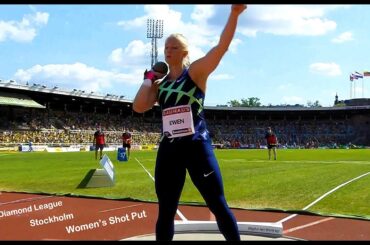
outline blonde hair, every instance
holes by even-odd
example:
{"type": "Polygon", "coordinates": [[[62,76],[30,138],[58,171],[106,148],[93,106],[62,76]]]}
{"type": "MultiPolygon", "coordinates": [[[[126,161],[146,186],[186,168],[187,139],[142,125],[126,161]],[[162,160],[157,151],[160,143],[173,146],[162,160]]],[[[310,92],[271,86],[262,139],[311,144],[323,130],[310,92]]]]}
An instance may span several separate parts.
{"type": "MultiPolygon", "coordinates": [[[[175,39],[179,41],[181,46],[184,52],[185,51],[189,51],[188,48],[188,41],[186,37],[182,34],[178,33],[174,33],[170,35],[169,35],[166,40],[170,39],[171,38],[175,39]]],[[[186,68],[190,66],[190,61],[189,54],[187,54],[183,61],[183,67],[187,67],[186,68]]]]}

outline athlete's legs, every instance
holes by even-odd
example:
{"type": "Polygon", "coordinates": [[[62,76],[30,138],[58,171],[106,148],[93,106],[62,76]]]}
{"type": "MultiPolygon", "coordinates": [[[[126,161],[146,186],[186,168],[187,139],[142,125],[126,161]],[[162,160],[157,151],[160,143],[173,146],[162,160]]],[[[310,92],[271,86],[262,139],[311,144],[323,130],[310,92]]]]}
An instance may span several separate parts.
{"type": "MultiPolygon", "coordinates": [[[[166,142],[162,142],[158,150],[155,171],[155,187],[159,206],[158,217],[156,225],[156,240],[172,240],[174,235],[174,220],[182,189],[185,182],[186,170],[181,161],[181,157],[176,152],[176,147],[170,143],[166,142]]],[[[182,148],[178,150],[181,152],[182,148]]]]}
{"type": "Polygon", "coordinates": [[[277,151],[276,147],[273,147],[274,159],[275,160],[277,160],[277,151]]]}
{"type": "Polygon", "coordinates": [[[211,144],[207,142],[198,142],[196,144],[201,144],[200,150],[192,149],[191,152],[191,157],[188,169],[191,179],[200,192],[212,213],[215,215],[219,229],[224,236],[226,240],[240,240],[240,237],[237,222],[225,199],[222,178],[218,164],[212,148],[211,144]]]}
{"type": "Polygon", "coordinates": [[[271,148],[272,147],[268,146],[268,155],[270,161],[271,159],[271,148]]]}

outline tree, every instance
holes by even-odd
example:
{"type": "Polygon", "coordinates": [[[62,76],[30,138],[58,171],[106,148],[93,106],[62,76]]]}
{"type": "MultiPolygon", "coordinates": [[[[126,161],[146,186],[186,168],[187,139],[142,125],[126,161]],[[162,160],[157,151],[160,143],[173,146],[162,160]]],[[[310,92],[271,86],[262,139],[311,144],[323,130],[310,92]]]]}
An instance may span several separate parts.
{"type": "Polygon", "coordinates": [[[241,103],[237,100],[232,100],[227,103],[230,104],[231,107],[240,107],[241,105],[241,103]]]}
{"type": "Polygon", "coordinates": [[[307,106],[310,107],[322,107],[318,100],[317,100],[313,103],[310,101],[307,102],[307,106]]]}
{"type": "Polygon", "coordinates": [[[256,97],[251,97],[247,99],[241,99],[241,102],[240,102],[237,100],[232,100],[227,103],[230,104],[231,107],[257,107],[261,106],[261,103],[259,101],[260,99],[256,97]]]}
{"type": "Polygon", "coordinates": [[[336,104],[335,103],[334,107],[344,107],[347,105],[343,102],[340,102],[336,104]]]}
{"type": "Polygon", "coordinates": [[[251,97],[247,99],[241,99],[241,106],[244,107],[257,107],[261,106],[261,103],[259,101],[260,99],[256,97],[251,97]]]}

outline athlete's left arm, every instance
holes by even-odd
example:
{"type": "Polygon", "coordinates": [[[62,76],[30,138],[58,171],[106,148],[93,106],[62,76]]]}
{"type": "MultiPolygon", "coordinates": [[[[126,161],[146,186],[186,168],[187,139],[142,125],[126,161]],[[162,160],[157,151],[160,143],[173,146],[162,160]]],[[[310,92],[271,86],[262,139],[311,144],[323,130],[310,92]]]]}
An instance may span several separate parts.
{"type": "Polygon", "coordinates": [[[195,61],[190,65],[189,70],[189,74],[194,82],[205,92],[207,78],[217,67],[222,58],[228,49],[231,42],[234,36],[239,16],[247,7],[245,4],[232,4],[231,11],[226,24],[220,37],[218,44],[214,47],[203,57],[195,61]]]}

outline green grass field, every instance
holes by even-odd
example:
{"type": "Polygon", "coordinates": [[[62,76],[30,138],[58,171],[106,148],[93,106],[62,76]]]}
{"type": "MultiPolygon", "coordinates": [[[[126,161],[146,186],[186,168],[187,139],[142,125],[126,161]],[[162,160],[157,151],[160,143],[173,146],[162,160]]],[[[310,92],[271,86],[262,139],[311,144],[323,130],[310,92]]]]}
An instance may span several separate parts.
{"type": "MultiPolygon", "coordinates": [[[[334,150],[320,149],[282,150],[278,149],[278,161],[267,160],[267,150],[215,150],[223,176],[225,192],[230,207],[249,209],[272,209],[288,211],[302,210],[323,195],[342,184],[364,174],[368,174],[341,187],[305,210],[311,212],[324,215],[345,216],[370,219],[370,149],[338,149],[334,150]]],[[[131,199],[156,202],[156,198],[153,181],[148,174],[135,158],[154,176],[155,151],[133,151],[129,162],[117,162],[116,157],[117,152],[106,152],[115,167],[116,184],[112,187],[90,188],[77,188],[90,169],[100,168],[99,162],[94,159],[94,152],[51,153],[39,152],[0,153],[0,191],[9,191],[66,195],[93,196],[116,199],[131,199]]],[[[179,202],[184,203],[204,204],[204,202],[188,176],[179,202]]]]}

